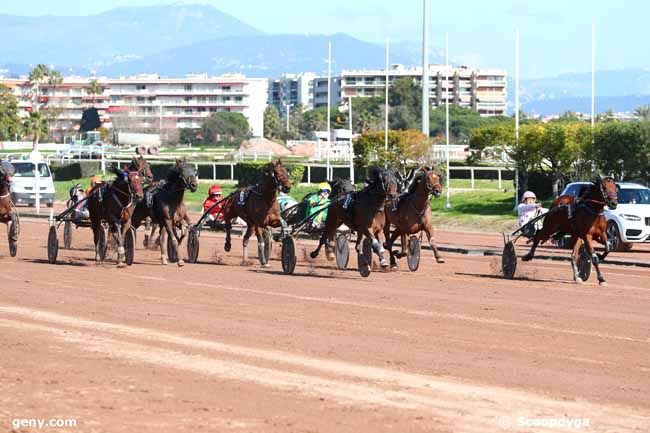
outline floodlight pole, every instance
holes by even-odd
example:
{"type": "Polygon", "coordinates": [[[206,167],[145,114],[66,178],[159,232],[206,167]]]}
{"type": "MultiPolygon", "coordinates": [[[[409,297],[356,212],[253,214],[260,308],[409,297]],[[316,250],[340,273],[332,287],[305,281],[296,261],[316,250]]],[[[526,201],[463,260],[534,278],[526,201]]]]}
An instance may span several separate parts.
{"type": "Polygon", "coordinates": [[[447,194],[446,209],[451,209],[450,197],[451,193],[450,176],[450,154],[449,109],[449,64],[448,41],[448,33],[445,33],[445,64],[446,62],[445,71],[445,112],[446,120],[445,118],[446,142],[446,166],[447,188],[447,194]]]}
{"type": "Polygon", "coordinates": [[[429,121],[429,79],[428,56],[428,37],[429,15],[429,0],[423,0],[423,27],[422,58],[422,133],[428,137],[430,136],[429,121]]]}
{"type": "Polygon", "coordinates": [[[350,180],[354,185],[354,157],[353,138],[353,134],[352,111],[352,96],[348,96],[348,102],[349,114],[348,112],[349,122],[350,137],[349,160],[350,180]]]}
{"type": "Polygon", "coordinates": [[[388,169],[387,165],[388,149],[388,127],[389,105],[388,101],[389,83],[389,40],[387,37],[386,42],[386,58],[385,81],[385,131],[384,138],[385,162],[385,169],[388,169]]]}
{"type": "Polygon", "coordinates": [[[330,117],[331,113],[331,87],[332,73],[331,69],[332,57],[332,46],[330,41],[328,44],[328,77],[327,100],[327,154],[326,159],[327,165],[326,174],[326,180],[332,179],[330,172],[331,168],[330,164],[331,142],[331,127],[330,125],[331,121],[330,117]]]}

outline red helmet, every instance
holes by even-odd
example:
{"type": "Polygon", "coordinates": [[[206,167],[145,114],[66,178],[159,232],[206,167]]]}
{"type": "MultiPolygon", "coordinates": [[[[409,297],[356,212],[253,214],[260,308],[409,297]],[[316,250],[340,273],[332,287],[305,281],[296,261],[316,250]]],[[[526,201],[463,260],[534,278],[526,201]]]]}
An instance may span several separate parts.
{"type": "Polygon", "coordinates": [[[222,191],[222,189],[220,185],[212,185],[209,189],[209,194],[210,196],[215,195],[221,195],[222,191]]]}

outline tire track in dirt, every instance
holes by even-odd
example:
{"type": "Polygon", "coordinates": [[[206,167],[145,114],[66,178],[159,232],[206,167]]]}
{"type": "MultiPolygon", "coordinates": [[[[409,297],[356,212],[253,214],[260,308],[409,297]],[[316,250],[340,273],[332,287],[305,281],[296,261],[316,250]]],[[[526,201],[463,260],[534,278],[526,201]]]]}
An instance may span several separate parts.
{"type": "MultiPolygon", "coordinates": [[[[491,386],[483,386],[351,363],[307,357],[286,352],[264,350],[181,336],[151,329],[94,321],[39,310],[3,305],[0,310],[6,318],[0,319],[0,326],[6,329],[20,329],[44,334],[83,350],[102,353],[134,362],[197,373],[227,380],[244,381],[276,389],[299,392],[307,396],[326,396],[344,404],[352,404],[363,407],[378,406],[433,414],[456,431],[484,433],[487,426],[495,426],[500,416],[539,418],[590,418],[591,431],[640,432],[650,424],[650,418],[627,407],[597,404],[586,401],[560,401],[532,393],[491,386]],[[155,346],[156,342],[177,345],[179,350],[155,346]],[[278,363],[284,368],[259,366],[262,361],[278,363]],[[239,357],[236,361],[223,359],[224,355],[239,357]],[[308,369],[309,373],[289,371],[293,369],[308,369]],[[125,339],[137,339],[136,343],[125,339]],[[192,353],[200,350],[208,353],[192,353]]],[[[524,431],[515,426],[509,431],[524,431]]]]}

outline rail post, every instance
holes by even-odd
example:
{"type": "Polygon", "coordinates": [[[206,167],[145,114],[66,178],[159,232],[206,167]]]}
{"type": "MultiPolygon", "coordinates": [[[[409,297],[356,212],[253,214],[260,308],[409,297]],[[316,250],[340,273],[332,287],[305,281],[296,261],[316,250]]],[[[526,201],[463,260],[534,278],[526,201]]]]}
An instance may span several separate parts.
{"type": "Polygon", "coordinates": [[[502,187],[502,175],[501,168],[499,168],[498,171],[498,187],[501,191],[502,187]]]}
{"type": "Polygon", "coordinates": [[[212,165],[213,171],[212,169],[213,177],[213,181],[216,181],[216,163],[212,163],[212,165]]]}
{"type": "Polygon", "coordinates": [[[471,189],[474,190],[475,188],[475,179],[474,168],[472,168],[470,169],[471,177],[471,189]]]}
{"type": "Polygon", "coordinates": [[[230,163],[230,180],[233,181],[234,181],[234,163],[230,163]]]}
{"type": "Polygon", "coordinates": [[[311,165],[307,165],[307,183],[310,184],[311,184],[311,165]]]}

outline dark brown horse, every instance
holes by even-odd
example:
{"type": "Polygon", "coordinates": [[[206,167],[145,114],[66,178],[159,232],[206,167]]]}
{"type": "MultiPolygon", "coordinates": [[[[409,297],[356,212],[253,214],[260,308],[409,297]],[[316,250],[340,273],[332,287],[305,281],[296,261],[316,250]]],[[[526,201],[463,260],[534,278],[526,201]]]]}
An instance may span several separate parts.
{"type": "Polygon", "coordinates": [[[142,183],[145,185],[153,181],[153,174],[150,167],[149,163],[141,156],[137,157],[133,157],[128,167],[128,171],[136,171],[141,175],[143,179],[142,183]]]}
{"type": "Polygon", "coordinates": [[[397,264],[395,257],[403,257],[406,244],[406,236],[424,231],[431,247],[435,258],[438,263],[445,263],[439,253],[433,237],[433,217],[429,202],[429,196],[439,197],[442,191],[442,186],[440,182],[440,176],[430,168],[424,167],[415,173],[407,192],[394,199],[386,200],[385,211],[387,222],[384,227],[384,234],[387,241],[386,247],[390,252],[391,267],[396,268],[397,264]],[[402,253],[396,254],[392,249],[393,244],[398,237],[401,237],[402,253]],[[391,234],[390,229],[391,225],[396,229],[391,234]]]}
{"type": "Polygon", "coordinates": [[[177,222],[186,211],[183,203],[185,190],[196,191],[198,186],[195,168],[182,161],[177,161],[175,166],[168,171],[164,184],[158,187],[153,195],[151,206],[150,208],[144,200],[137,204],[133,217],[133,226],[137,228],[145,219],[150,218],[154,225],[158,225],[161,233],[160,240],[161,264],[167,265],[168,261],[166,251],[166,235],[171,239],[177,261],[177,266],[183,266],[184,262],[178,254],[179,239],[176,235],[177,222]]]}
{"type": "Polygon", "coordinates": [[[347,225],[352,231],[357,233],[356,249],[359,253],[364,236],[371,240],[373,251],[379,256],[381,267],[389,267],[384,255],[384,250],[381,239],[385,222],[384,207],[386,198],[389,194],[397,192],[397,184],[394,176],[389,170],[372,169],[366,187],[359,191],[352,192],[350,196],[346,195],[333,200],[329,208],[323,233],[316,249],[310,253],[311,258],[317,258],[321,248],[325,246],[327,260],[334,260],[332,244],[337,229],[343,224],[347,225]]]}
{"type": "Polygon", "coordinates": [[[264,266],[268,266],[269,257],[265,257],[265,244],[262,231],[267,227],[282,227],[283,231],[286,227],[286,222],[282,219],[279,204],[277,200],[278,190],[288,193],[291,188],[291,183],[287,169],[282,164],[279,159],[276,163],[272,162],[267,165],[264,171],[262,180],[256,185],[239,189],[224,203],[223,212],[226,234],[226,239],[224,248],[227,253],[231,248],[231,237],[232,221],[237,217],[243,218],[247,225],[246,233],[243,238],[243,251],[242,264],[248,264],[248,242],[254,231],[258,241],[260,263],[264,266]]]}
{"type": "Polygon", "coordinates": [[[606,232],[607,222],[603,215],[604,207],[607,206],[611,209],[615,209],[617,205],[617,187],[614,180],[610,177],[602,178],[598,177],[578,198],[571,196],[560,196],[553,203],[549,211],[544,218],[543,227],[536,233],[530,252],[521,259],[527,261],[532,260],[538,244],[545,242],[555,234],[559,232],[570,234],[573,248],[572,261],[573,276],[576,283],[582,283],[577,266],[581,244],[584,243],[591,257],[600,284],[605,285],[606,281],[599,268],[599,261],[604,259],[609,252],[606,232]],[[599,256],[594,252],[593,240],[603,244],[605,248],[605,254],[599,256]]]}
{"type": "Polygon", "coordinates": [[[13,176],[15,172],[13,165],[6,161],[3,161],[0,165],[0,222],[6,223],[10,247],[10,253],[13,257],[16,253],[16,244],[18,240],[19,228],[17,212],[11,198],[10,185],[13,180],[13,176]]]}
{"type": "Polygon", "coordinates": [[[103,230],[102,222],[108,222],[109,230],[115,238],[118,248],[117,264],[119,268],[125,266],[124,260],[125,256],[124,241],[125,236],[131,225],[131,218],[137,201],[143,199],[142,176],[136,171],[123,171],[113,166],[110,170],[116,175],[116,179],[109,184],[101,183],[95,186],[90,193],[87,203],[94,237],[95,249],[95,260],[99,261],[101,254],[99,249],[100,231],[103,230]]]}

